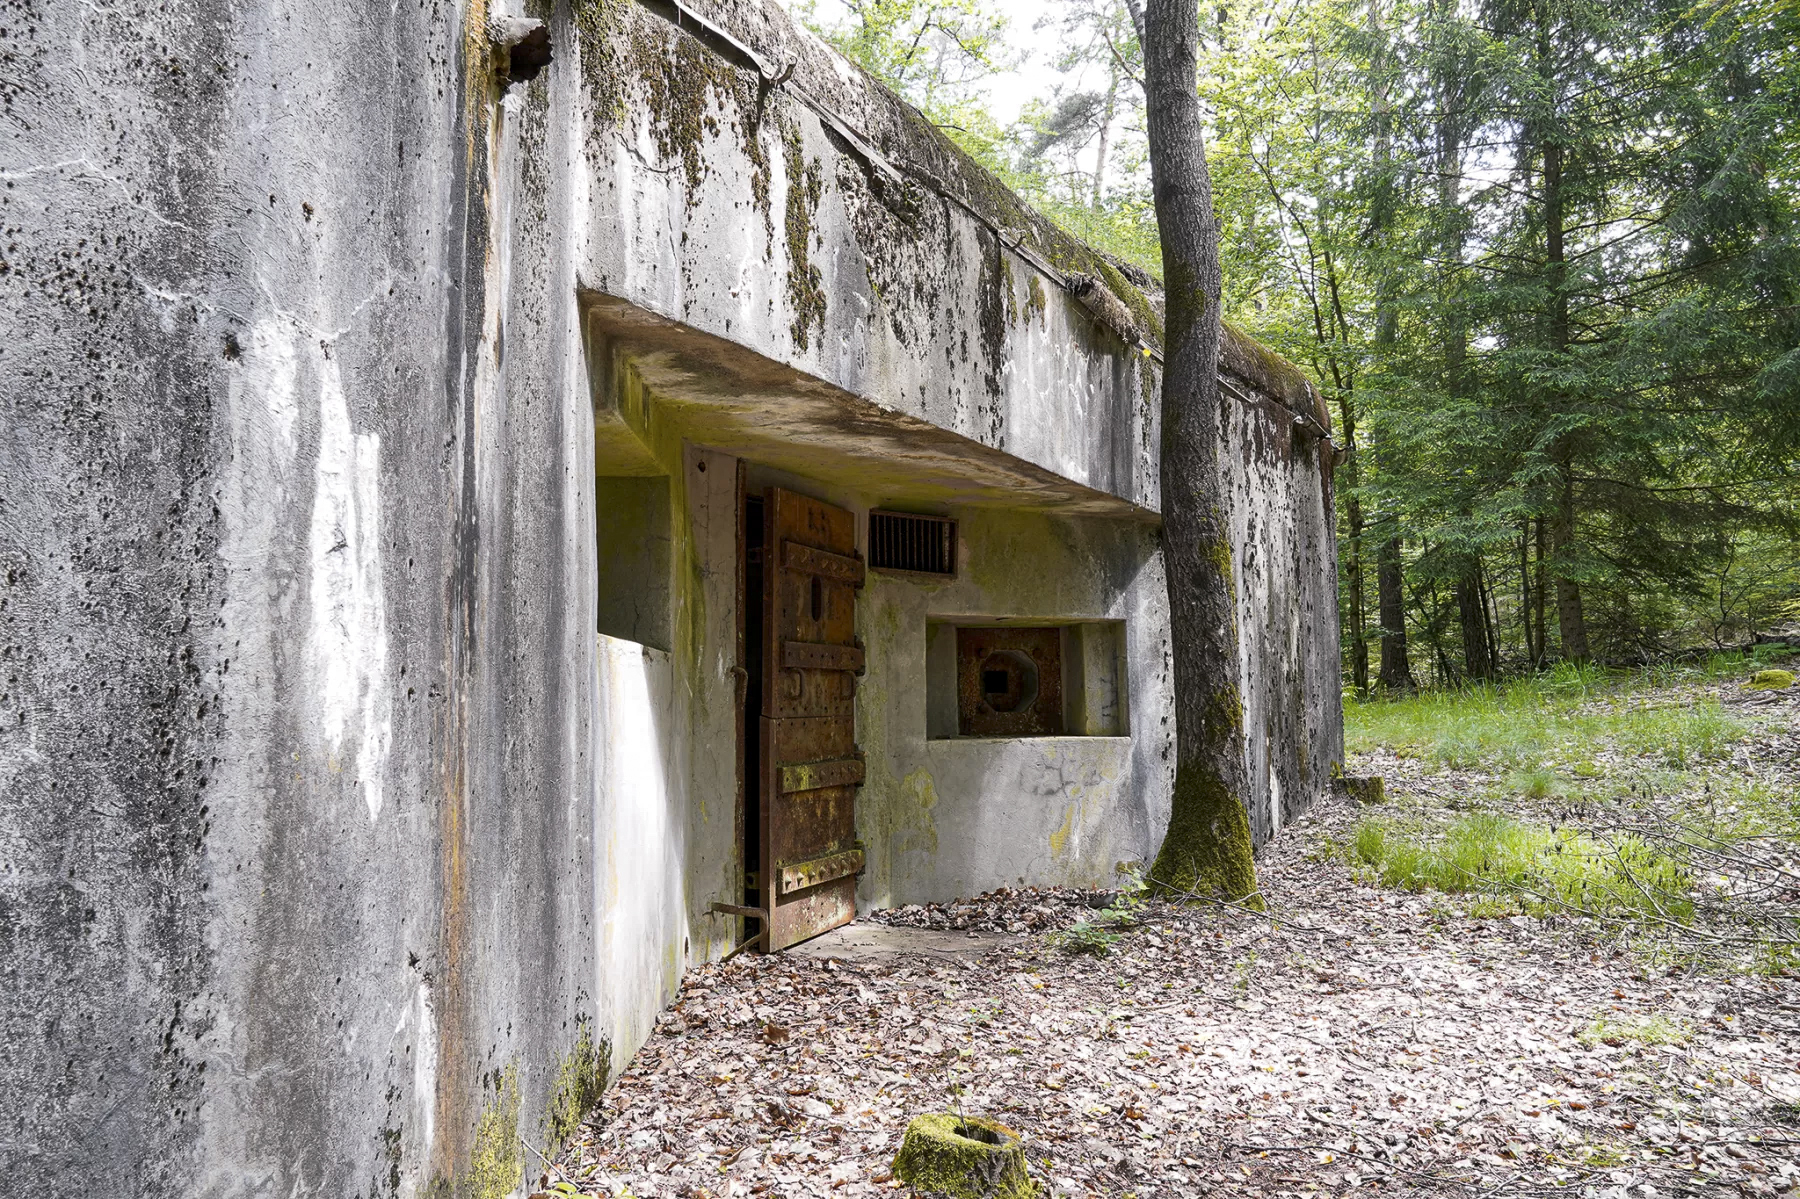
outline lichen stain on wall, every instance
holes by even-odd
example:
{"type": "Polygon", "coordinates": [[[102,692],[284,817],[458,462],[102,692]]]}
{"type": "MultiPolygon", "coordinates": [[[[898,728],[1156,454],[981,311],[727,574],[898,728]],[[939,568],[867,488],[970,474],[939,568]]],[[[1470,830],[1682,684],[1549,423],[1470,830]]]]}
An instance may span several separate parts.
{"type": "Polygon", "coordinates": [[[1072,829],[1080,807],[1079,803],[1068,806],[1062,825],[1049,835],[1049,844],[1053,857],[1060,859],[1064,857],[1068,846],[1072,829]]]}
{"type": "Polygon", "coordinates": [[[925,767],[917,767],[901,779],[899,817],[891,835],[893,850],[898,853],[918,853],[928,857],[936,855],[938,848],[938,833],[932,812],[939,803],[934,778],[925,767]]]}

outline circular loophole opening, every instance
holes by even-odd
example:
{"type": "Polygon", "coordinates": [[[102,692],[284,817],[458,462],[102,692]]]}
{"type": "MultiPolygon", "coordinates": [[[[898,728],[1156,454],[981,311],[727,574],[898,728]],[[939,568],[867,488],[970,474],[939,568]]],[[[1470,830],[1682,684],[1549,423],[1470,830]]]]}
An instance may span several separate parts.
{"type": "Polygon", "coordinates": [[[1035,662],[1026,654],[1018,650],[1007,649],[994,652],[983,661],[980,670],[983,702],[993,711],[1002,713],[1023,712],[1030,708],[1039,695],[1039,673],[1035,662]]]}

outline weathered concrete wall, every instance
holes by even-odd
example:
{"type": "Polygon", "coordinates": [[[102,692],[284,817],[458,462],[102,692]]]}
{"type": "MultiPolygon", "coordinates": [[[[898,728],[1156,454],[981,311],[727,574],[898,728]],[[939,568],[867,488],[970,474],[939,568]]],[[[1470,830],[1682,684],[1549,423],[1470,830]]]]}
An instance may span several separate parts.
{"type": "Polygon", "coordinates": [[[1343,762],[1342,700],[1338,648],[1335,535],[1327,445],[1295,431],[1293,410],[1270,402],[1228,404],[1225,434],[1233,505],[1231,517],[1238,592],[1247,754],[1255,801],[1248,806],[1253,836],[1259,847],[1305,809],[1327,788],[1343,762]]]}
{"type": "Polygon", "coordinates": [[[568,159],[576,80],[554,72],[496,110],[467,17],[455,6],[193,0],[160,5],[33,5],[8,17],[0,387],[0,972],[0,1173],[8,1193],[56,1195],[106,1188],[143,1196],[414,1194],[435,1178],[471,1179],[467,1193],[504,1194],[520,1176],[518,1134],[544,1139],[546,1107],[596,1010],[593,912],[591,445],[573,292],[568,159]]]}
{"type": "MultiPolygon", "coordinates": [[[[863,889],[877,903],[1031,877],[1097,878],[1153,842],[1166,808],[1157,560],[1154,365],[1033,274],[989,224],[1061,268],[1104,276],[1146,324],[1151,309],[1114,269],[1037,220],[899,105],[751,0],[706,9],[911,171],[898,183],[786,89],[757,104],[757,79],[626,0],[553,5],[554,67],[500,99],[482,35],[485,5],[376,7],[337,0],[181,0],[154,6],[41,5],[6,21],[5,252],[0,274],[0,1080],[0,1176],[18,1193],[245,1194],[506,1194],[523,1175],[523,1139],[550,1142],[611,1065],[634,1050],[687,963],[722,953],[732,930],[705,905],[738,885],[733,734],[735,463],[740,456],[867,504],[906,494],[957,509],[986,562],[1040,536],[1067,579],[1034,600],[978,573],[934,594],[876,579],[864,603],[890,671],[918,672],[925,619],[1005,608],[1127,622],[1134,737],[980,746],[922,740],[919,706],[872,694],[862,720],[896,769],[871,781],[865,819],[896,832],[863,889]],[[669,478],[667,647],[597,637],[596,464],[608,475],[669,478]],[[665,398],[630,421],[594,411],[611,339],[665,398]],[[931,781],[936,853],[913,839],[917,761],[931,781]],[[681,322],[690,340],[599,317],[629,311],[681,322]],[[1028,831],[993,861],[979,847],[1000,827],[1028,831]]],[[[1283,439],[1282,409],[1241,465],[1247,679],[1285,811],[1304,803],[1334,751],[1335,655],[1325,474],[1283,439]]],[[[1254,361],[1244,377],[1295,404],[1254,361]]]]}
{"type": "MultiPolygon", "coordinates": [[[[765,92],[756,71],[641,7],[610,0],[585,7],[577,24],[588,95],[584,151],[591,194],[579,272],[582,286],[757,352],[889,412],[911,417],[1095,491],[1155,511],[1157,424],[1149,365],[997,236],[995,226],[1063,269],[1108,275],[1151,322],[1149,307],[1111,265],[1037,216],[957,152],[935,128],[766,4],[750,0],[694,5],[768,63],[794,68],[788,82],[765,92]],[[842,134],[846,129],[875,148],[861,153],[842,134]],[[813,102],[842,119],[834,128],[813,102]]],[[[808,412],[785,431],[800,439],[816,433],[818,413],[808,412]]]]}

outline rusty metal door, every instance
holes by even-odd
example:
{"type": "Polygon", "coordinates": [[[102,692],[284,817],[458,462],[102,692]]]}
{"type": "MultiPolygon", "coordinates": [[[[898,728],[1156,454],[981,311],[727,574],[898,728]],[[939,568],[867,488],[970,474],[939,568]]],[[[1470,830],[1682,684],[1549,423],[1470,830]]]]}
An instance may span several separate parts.
{"type": "Polygon", "coordinates": [[[760,805],[762,902],[768,916],[764,949],[772,953],[855,919],[855,884],[865,856],[855,840],[854,799],[864,777],[864,758],[855,743],[854,697],[865,654],[855,635],[855,597],[864,580],[864,563],[855,550],[855,522],[851,512],[796,493],[770,487],[764,503],[764,649],[760,805]]]}

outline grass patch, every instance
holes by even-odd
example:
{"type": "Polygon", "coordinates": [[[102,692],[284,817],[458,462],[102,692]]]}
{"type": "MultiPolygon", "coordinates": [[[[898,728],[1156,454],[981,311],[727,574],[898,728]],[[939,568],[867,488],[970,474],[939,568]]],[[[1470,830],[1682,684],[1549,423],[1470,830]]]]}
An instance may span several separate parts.
{"type": "Polygon", "coordinates": [[[1525,910],[1541,914],[1568,909],[1599,915],[1646,914],[1685,919],[1692,913],[1687,874],[1673,860],[1630,838],[1609,845],[1574,830],[1547,828],[1491,813],[1477,813],[1458,819],[1436,834],[1408,830],[1392,819],[1366,818],[1357,828],[1352,847],[1353,857],[1382,885],[1417,892],[1477,893],[1518,903],[1525,910]]]}
{"type": "MultiPolygon", "coordinates": [[[[1560,772],[1589,778],[1598,773],[1595,758],[1608,751],[1682,771],[1725,757],[1732,746],[1751,734],[1754,728],[1707,697],[1680,703],[1631,704],[1631,693],[1649,686],[1665,686],[1681,680],[1661,678],[1668,671],[1614,672],[1567,666],[1497,686],[1481,686],[1346,703],[1346,742],[1351,754],[1383,749],[1454,769],[1482,769],[1514,774],[1522,792],[1537,798],[1558,793],[1556,779],[1560,772]]],[[[1721,655],[1716,672],[1710,667],[1689,668],[1687,679],[1743,678],[1752,660],[1742,655],[1721,655]]]]}
{"type": "Polygon", "coordinates": [[[1564,793],[1565,789],[1554,771],[1539,767],[1514,771],[1508,781],[1510,789],[1521,796],[1534,799],[1541,799],[1564,793]]]}
{"type": "Polygon", "coordinates": [[[1599,1016],[1576,1036],[1584,1045],[1605,1044],[1616,1048],[1630,1043],[1650,1046],[1685,1045],[1692,1039],[1692,1029],[1684,1023],[1671,1019],[1659,1013],[1643,1019],[1619,1018],[1608,1015],[1599,1016]]]}

